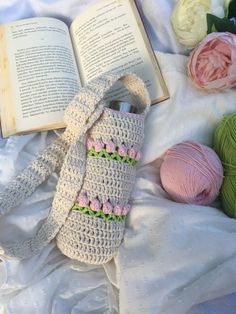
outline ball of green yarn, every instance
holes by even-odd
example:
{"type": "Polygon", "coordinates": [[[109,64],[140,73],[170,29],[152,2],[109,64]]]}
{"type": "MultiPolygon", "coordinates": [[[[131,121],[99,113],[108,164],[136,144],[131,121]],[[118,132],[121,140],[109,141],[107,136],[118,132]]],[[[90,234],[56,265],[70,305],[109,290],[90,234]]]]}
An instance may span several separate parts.
{"type": "Polygon", "coordinates": [[[236,112],[223,118],[217,127],[214,134],[214,148],[218,155],[221,160],[224,170],[224,178],[223,183],[221,187],[221,199],[223,210],[227,215],[233,218],[236,218],[236,112]]]}

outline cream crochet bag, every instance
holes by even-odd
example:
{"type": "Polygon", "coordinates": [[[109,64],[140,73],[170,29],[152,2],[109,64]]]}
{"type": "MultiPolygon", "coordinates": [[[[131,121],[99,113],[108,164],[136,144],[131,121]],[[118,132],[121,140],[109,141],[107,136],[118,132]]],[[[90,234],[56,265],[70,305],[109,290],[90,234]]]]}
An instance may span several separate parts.
{"type": "Polygon", "coordinates": [[[55,170],[61,170],[50,212],[47,218],[33,238],[15,243],[11,246],[2,246],[0,253],[10,257],[21,258],[26,258],[36,254],[46,245],[56,237],[57,244],[62,253],[71,258],[93,264],[101,264],[107,262],[113,257],[121,243],[124,231],[125,218],[130,209],[129,200],[135,177],[136,164],[140,156],[139,152],[144,138],[144,119],[149,107],[150,101],[148,93],[143,82],[133,74],[118,74],[108,73],[94,80],[81,90],[69,105],[65,113],[65,121],[67,126],[63,134],[45,150],[26,168],[20,173],[0,195],[0,214],[2,215],[18,205],[27,197],[55,170]],[[121,80],[134,98],[134,105],[138,107],[139,114],[123,113],[108,108],[104,98],[105,94],[117,80],[121,80]]]}

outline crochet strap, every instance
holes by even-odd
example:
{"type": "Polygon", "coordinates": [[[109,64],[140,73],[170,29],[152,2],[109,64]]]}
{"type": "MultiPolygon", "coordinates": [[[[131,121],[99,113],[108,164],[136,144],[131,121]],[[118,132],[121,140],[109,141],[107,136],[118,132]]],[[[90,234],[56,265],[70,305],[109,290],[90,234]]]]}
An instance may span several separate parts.
{"type": "Polygon", "coordinates": [[[56,168],[60,169],[64,159],[66,153],[69,147],[68,143],[59,138],[46,149],[27,167],[14,179],[10,183],[0,195],[0,217],[8,212],[13,208],[19,205],[25,199],[31,195],[40,184],[46,180],[49,176],[56,168]]]}
{"type": "Polygon", "coordinates": [[[85,172],[86,160],[86,150],[83,143],[84,137],[88,129],[98,120],[104,109],[106,103],[103,99],[105,94],[117,80],[121,80],[125,86],[132,94],[136,99],[135,103],[145,115],[150,103],[149,95],[143,82],[135,74],[118,74],[108,73],[94,80],[81,90],[69,105],[65,112],[65,121],[67,125],[65,132],[19,175],[18,175],[0,195],[0,215],[7,213],[10,209],[20,204],[26,198],[31,195],[38,186],[54,171],[56,167],[61,168],[60,176],[56,187],[56,191],[49,215],[33,238],[15,243],[11,247],[3,246],[0,250],[1,253],[9,257],[26,258],[36,254],[54,238],[64,223],[74,203],[74,201],[82,185],[85,172]]]}

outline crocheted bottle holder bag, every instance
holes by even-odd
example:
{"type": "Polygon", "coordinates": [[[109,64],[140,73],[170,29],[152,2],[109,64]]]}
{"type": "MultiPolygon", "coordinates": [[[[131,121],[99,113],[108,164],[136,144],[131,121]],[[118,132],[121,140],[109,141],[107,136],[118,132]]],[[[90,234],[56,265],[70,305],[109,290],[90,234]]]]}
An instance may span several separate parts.
{"type": "Polygon", "coordinates": [[[72,258],[95,264],[102,263],[109,261],[117,250],[123,238],[125,218],[130,209],[129,200],[135,177],[135,168],[140,155],[139,151],[143,138],[144,122],[143,115],[131,114],[124,114],[120,112],[107,109],[103,113],[98,121],[89,133],[87,139],[87,148],[86,171],[82,187],[66,221],[57,235],[57,245],[64,254],[72,258]]]}
{"type": "Polygon", "coordinates": [[[88,85],[81,89],[79,93],[67,107],[64,118],[67,126],[63,134],[21,173],[20,173],[0,195],[0,215],[7,213],[10,209],[17,206],[37,188],[54,170],[60,170],[60,176],[56,187],[56,191],[49,215],[33,238],[15,243],[10,246],[1,245],[0,253],[10,257],[26,258],[36,254],[55,237],[59,248],[68,257],[92,264],[101,264],[109,261],[117,251],[123,238],[125,219],[130,209],[129,200],[135,178],[136,165],[140,157],[140,150],[144,136],[144,119],[150,104],[149,96],[145,86],[141,79],[132,73],[122,74],[108,73],[92,81],[88,85]],[[105,94],[117,80],[121,80],[133,97],[133,104],[138,107],[139,114],[124,113],[107,108],[107,104],[104,99],[105,94]]]}

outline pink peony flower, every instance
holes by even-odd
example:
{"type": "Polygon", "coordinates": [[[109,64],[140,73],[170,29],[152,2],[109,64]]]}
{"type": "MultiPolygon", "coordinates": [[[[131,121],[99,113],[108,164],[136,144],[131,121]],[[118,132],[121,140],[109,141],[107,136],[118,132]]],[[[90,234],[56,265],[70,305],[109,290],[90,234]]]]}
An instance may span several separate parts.
{"type": "Polygon", "coordinates": [[[123,207],[124,206],[119,205],[115,205],[114,208],[114,213],[117,215],[122,215],[123,207]]]}
{"type": "Polygon", "coordinates": [[[123,144],[119,146],[118,150],[118,154],[123,157],[127,155],[127,147],[126,149],[125,144],[124,146],[123,144]]]}
{"type": "Polygon", "coordinates": [[[132,149],[129,149],[128,154],[129,157],[133,159],[134,159],[136,155],[136,150],[134,148],[130,148],[132,149]]]}
{"type": "Polygon", "coordinates": [[[77,198],[77,200],[79,204],[81,207],[85,207],[89,204],[89,200],[86,194],[84,193],[80,194],[77,198]]]}
{"type": "Polygon", "coordinates": [[[106,147],[106,151],[109,153],[113,153],[115,151],[116,147],[114,143],[113,144],[113,140],[112,142],[111,140],[107,142],[106,147]]]}
{"type": "Polygon", "coordinates": [[[219,33],[215,32],[208,35],[205,38],[191,53],[187,65],[189,78],[194,82],[197,87],[210,91],[215,91],[230,88],[236,85],[236,35],[226,32],[219,33]]]}
{"type": "Polygon", "coordinates": [[[99,200],[97,199],[95,199],[91,201],[90,206],[93,211],[97,211],[101,209],[101,204],[99,200]]]}
{"type": "Polygon", "coordinates": [[[96,152],[100,152],[104,147],[104,143],[100,140],[98,139],[96,140],[95,140],[94,144],[95,150],[96,152]]]}
{"type": "Polygon", "coordinates": [[[123,209],[123,213],[121,214],[126,215],[130,212],[131,208],[131,205],[130,204],[126,204],[123,209]]]}
{"type": "Polygon", "coordinates": [[[113,208],[112,204],[109,202],[107,202],[103,204],[103,210],[104,214],[110,214],[112,212],[113,208]]]}

